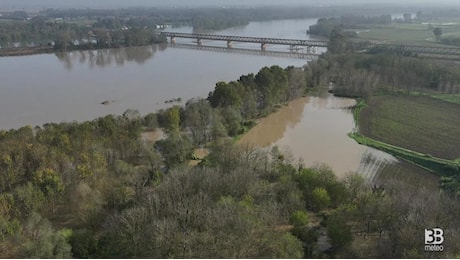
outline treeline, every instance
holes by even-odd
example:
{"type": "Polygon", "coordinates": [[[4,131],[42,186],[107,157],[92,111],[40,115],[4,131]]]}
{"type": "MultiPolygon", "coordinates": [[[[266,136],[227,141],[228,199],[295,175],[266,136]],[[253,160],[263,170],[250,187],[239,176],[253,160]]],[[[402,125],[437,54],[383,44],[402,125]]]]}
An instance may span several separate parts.
{"type": "Polygon", "coordinates": [[[440,19],[447,18],[455,18],[459,17],[460,13],[460,10],[453,8],[445,9],[447,8],[443,8],[439,9],[428,9],[417,11],[415,19],[422,22],[432,22],[440,19]]]}
{"type": "Polygon", "coordinates": [[[192,19],[193,32],[198,32],[208,30],[222,30],[227,28],[241,26],[245,26],[249,24],[249,20],[247,18],[241,17],[222,14],[218,14],[213,17],[196,17],[192,19]]]}
{"type": "Polygon", "coordinates": [[[31,21],[14,21],[16,22],[6,21],[0,23],[0,45],[4,48],[11,47],[15,47],[15,43],[20,43],[24,45],[30,44],[39,45],[47,45],[49,42],[57,40],[65,36],[66,33],[81,37],[80,39],[86,36],[87,32],[86,28],[84,28],[75,24],[63,23],[47,22],[43,19],[38,17],[30,20],[31,21]]]}
{"type": "MultiPolygon", "coordinates": [[[[102,31],[115,35],[116,42],[123,42],[119,36],[126,30],[146,29],[151,30],[157,29],[157,26],[168,25],[174,26],[189,25],[194,27],[194,31],[213,30],[219,30],[231,27],[246,25],[252,21],[261,21],[285,19],[292,19],[315,18],[319,16],[329,17],[343,15],[351,17],[365,13],[371,14],[380,13],[380,9],[373,7],[358,9],[346,7],[274,7],[240,8],[146,8],[110,9],[49,9],[42,11],[37,15],[32,15],[22,11],[7,13],[2,17],[11,20],[0,23],[0,46],[5,47],[13,47],[18,43],[24,45],[45,45],[49,42],[61,40],[69,35],[73,36],[72,41],[86,39],[91,42],[91,37],[87,37],[90,31],[102,31]]],[[[105,43],[107,37],[100,40],[96,38],[97,42],[105,43]]],[[[131,46],[127,42],[125,46],[131,46]]]]}
{"type": "Polygon", "coordinates": [[[76,36],[74,32],[67,32],[59,35],[58,39],[54,43],[54,50],[65,51],[78,49],[80,50],[121,47],[142,46],[152,45],[153,44],[166,43],[166,37],[165,37],[150,29],[140,28],[133,28],[126,30],[113,30],[97,29],[89,31],[87,36],[83,36],[83,39],[76,36]]]}
{"type": "Polygon", "coordinates": [[[162,37],[154,31],[150,29],[140,28],[134,28],[123,30],[92,29],[85,26],[80,26],[74,23],[50,22],[37,18],[29,21],[13,22],[2,22],[0,25],[0,45],[6,48],[11,47],[15,47],[19,44],[23,47],[28,45],[35,46],[53,46],[55,50],[86,49],[108,48],[112,47],[131,46],[141,46],[166,42],[166,38],[162,37]]]}
{"type": "Polygon", "coordinates": [[[389,52],[384,52],[375,54],[331,54],[322,56],[316,64],[322,67],[317,71],[321,74],[316,77],[323,79],[322,85],[329,81],[335,84],[334,90],[337,95],[351,96],[356,97],[370,97],[373,93],[377,93],[381,91],[403,91],[407,93],[411,93],[415,91],[428,93],[436,91],[442,93],[456,94],[460,92],[460,74],[457,66],[452,64],[447,64],[430,60],[426,60],[413,57],[408,57],[389,52]]]}
{"type": "MultiPolygon", "coordinates": [[[[256,75],[252,74],[241,76],[239,80],[230,82],[218,82],[213,92],[209,92],[208,99],[212,107],[227,108],[233,108],[239,110],[243,118],[248,119],[264,116],[273,111],[276,105],[293,99],[301,96],[305,94],[307,81],[303,70],[298,68],[290,67],[284,70],[280,66],[263,67],[256,75]]],[[[305,70],[310,71],[309,66],[305,70]]]]}
{"type": "Polygon", "coordinates": [[[13,12],[3,12],[1,17],[0,15],[0,21],[4,19],[13,20],[24,20],[28,18],[29,16],[27,12],[23,11],[15,11],[13,12]]]}
{"type": "MultiPolygon", "coordinates": [[[[388,14],[389,15],[371,16],[363,16],[353,15],[337,17],[326,18],[322,18],[318,19],[317,23],[309,27],[308,33],[311,34],[318,35],[329,38],[333,29],[337,27],[341,27],[343,29],[350,29],[367,28],[374,25],[386,25],[392,23],[392,17],[388,14]]],[[[347,32],[349,36],[354,36],[355,34],[351,32],[347,32]]]]}
{"type": "Polygon", "coordinates": [[[446,36],[448,37],[443,37],[441,38],[441,42],[448,45],[459,46],[460,46],[460,39],[459,37],[451,36],[446,36]]]}
{"type": "MultiPolygon", "coordinates": [[[[353,6],[329,6],[325,7],[317,6],[297,6],[293,7],[283,6],[260,6],[256,7],[229,7],[221,8],[217,7],[185,8],[148,8],[105,9],[48,9],[40,12],[40,15],[51,18],[62,18],[79,19],[83,18],[94,19],[107,19],[115,17],[125,19],[125,21],[142,16],[146,20],[153,20],[157,23],[175,23],[179,21],[185,22],[189,24],[194,18],[205,17],[220,17],[224,19],[228,16],[233,16],[243,20],[255,21],[285,19],[304,18],[330,17],[343,15],[347,16],[352,15],[381,15],[381,7],[362,7],[358,9],[353,6]]],[[[400,9],[399,12],[404,12],[400,9]]]]}

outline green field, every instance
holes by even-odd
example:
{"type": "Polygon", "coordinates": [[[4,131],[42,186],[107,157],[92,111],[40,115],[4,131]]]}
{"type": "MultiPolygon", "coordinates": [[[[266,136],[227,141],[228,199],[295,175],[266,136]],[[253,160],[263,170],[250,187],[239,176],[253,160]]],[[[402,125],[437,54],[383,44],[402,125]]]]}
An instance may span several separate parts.
{"type": "Polygon", "coordinates": [[[436,94],[431,96],[434,98],[440,99],[442,100],[453,103],[460,104],[460,94],[436,94]]]}
{"type": "Polygon", "coordinates": [[[374,96],[368,103],[367,107],[361,111],[359,119],[359,125],[360,133],[373,139],[392,145],[412,150],[426,155],[450,160],[460,158],[460,104],[452,103],[426,96],[392,95],[385,95],[381,96],[374,96]]]}
{"type": "Polygon", "coordinates": [[[440,27],[443,31],[442,37],[456,36],[460,36],[460,19],[455,21],[445,22],[435,22],[431,23],[431,27],[429,24],[415,23],[394,23],[389,25],[370,28],[365,30],[356,30],[358,32],[358,38],[362,40],[368,40],[377,41],[381,43],[398,44],[423,45],[424,46],[446,46],[437,42],[433,33],[433,28],[440,27]]]}

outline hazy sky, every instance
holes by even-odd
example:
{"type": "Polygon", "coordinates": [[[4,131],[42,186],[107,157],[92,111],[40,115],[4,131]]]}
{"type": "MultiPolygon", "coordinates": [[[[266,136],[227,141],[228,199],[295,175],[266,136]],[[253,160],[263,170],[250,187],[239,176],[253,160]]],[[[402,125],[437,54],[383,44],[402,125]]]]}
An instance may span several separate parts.
{"type": "Polygon", "coordinates": [[[414,5],[427,4],[437,6],[443,4],[447,4],[460,7],[460,0],[0,0],[0,10],[28,10],[32,9],[39,10],[46,8],[111,8],[134,7],[138,6],[163,7],[167,6],[172,7],[210,6],[242,6],[265,5],[315,5],[317,6],[359,3],[366,5],[378,3],[391,3],[399,5],[414,5]]]}

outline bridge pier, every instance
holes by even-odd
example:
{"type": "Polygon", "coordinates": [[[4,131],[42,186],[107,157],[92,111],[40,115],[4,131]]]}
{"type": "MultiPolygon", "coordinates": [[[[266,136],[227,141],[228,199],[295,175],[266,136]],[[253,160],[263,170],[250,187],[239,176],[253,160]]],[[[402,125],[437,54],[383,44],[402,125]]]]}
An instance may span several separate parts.
{"type": "Polygon", "coordinates": [[[202,40],[199,38],[197,38],[197,45],[200,46],[202,45],[202,40]]]}
{"type": "Polygon", "coordinates": [[[166,37],[170,37],[171,43],[175,43],[175,38],[181,38],[196,39],[198,45],[200,45],[203,40],[219,41],[223,41],[227,42],[227,47],[231,47],[233,44],[233,42],[239,42],[260,44],[261,50],[265,50],[268,44],[273,45],[279,45],[292,46],[296,51],[302,47],[327,47],[328,43],[327,41],[301,40],[295,39],[266,38],[255,37],[239,36],[222,35],[202,34],[184,33],[162,32],[160,34],[166,37]]]}
{"type": "Polygon", "coordinates": [[[175,37],[171,36],[170,38],[170,42],[171,44],[175,44],[176,42],[175,37]]]}
{"type": "Polygon", "coordinates": [[[267,44],[265,43],[261,43],[261,50],[263,51],[267,50],[266,49],[267,44]]]}

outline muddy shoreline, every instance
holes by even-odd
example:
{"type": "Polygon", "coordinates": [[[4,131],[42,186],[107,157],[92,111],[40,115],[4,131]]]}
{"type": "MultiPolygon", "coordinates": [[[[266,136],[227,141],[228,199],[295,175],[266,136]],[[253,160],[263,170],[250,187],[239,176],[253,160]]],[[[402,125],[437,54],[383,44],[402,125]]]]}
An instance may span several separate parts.
{"type": "Polygon", "coordinates": [[[0,49],[0,57],[17,56],[22,56],[39,54],[50,53],[54,53],[55,51],[54,47],[48,46],[41,46],[37,47],[31,47],[19,48],[21,47],[15,48],[4,48],[0,49]]]}

